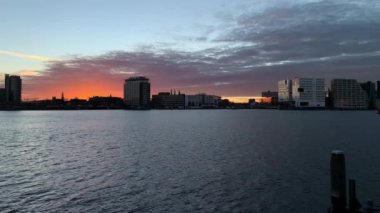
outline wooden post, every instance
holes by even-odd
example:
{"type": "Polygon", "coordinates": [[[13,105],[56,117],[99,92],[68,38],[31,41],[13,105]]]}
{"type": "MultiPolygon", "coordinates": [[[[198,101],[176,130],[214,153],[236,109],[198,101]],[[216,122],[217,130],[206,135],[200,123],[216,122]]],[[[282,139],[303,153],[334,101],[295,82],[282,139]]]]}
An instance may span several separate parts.
{"type": "Polygon", "coordinates": [[[355,180],[351,179],[349,181],[349,212],[352,213],[357,213],[361,207],[361,205],[357,199],[356,194],[356,185],[355,180]]]}
{"type": "Polygon", "coordinates": [[[373,201],[368,201],[367,204],[367,212],[369,213],[373,213],[374,211],[374,205],[373,201]]]}
{"type": "Polygon", "coordinates": [[[331,174],[331,213],[345,213],[347,212],[346,205],[346,178],[345,163],[345,159],[344,152],[342,151],[336,150],[331,152],[331,158],[330,164],[331,174]]]}

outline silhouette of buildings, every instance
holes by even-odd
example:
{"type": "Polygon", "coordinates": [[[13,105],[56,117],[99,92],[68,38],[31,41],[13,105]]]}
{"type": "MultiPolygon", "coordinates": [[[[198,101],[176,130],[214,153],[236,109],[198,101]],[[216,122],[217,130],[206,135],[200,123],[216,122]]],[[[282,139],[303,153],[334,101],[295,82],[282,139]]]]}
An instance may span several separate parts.
{"type": "Polygon", "coordinates": [[[85,99],[74,98],[67,101],[62,102],[64,103],[64,107],[68,106],[67,107],[69,108],[70,107],[80,108],[81,107],[87,107],[89,102],[85,99]]]}
{"type": "Polygon", "coordinates": [[[272,105],[277,105],[278,103],[278,92],[272,91],[264,91],[261,96],[265,98],[271,98],[271,101],[270,101],[272,105]]]}
{"type": "Polygon", "coordinates": [[[92,97],[88,100],[88,104],[96,108],[123,108],[124,104],[124,102],[122,98],[114,97],[110,96],[108,97],[104,97],[94,96],[96,97],[92,97]]]}
{"type": "Polygon", "coordinates": [[[278,92],[267,90],[269,91],[263,91],[261,96],[264,97],[278,97],[278,92]]]}
{"type": "Polygon", "coordinates": [[[51,103],[58,105],[63,105],[61,106],[65,105],[65,101],[64,94],[62,91],[61,95],[61,99],[57,99],[54,95],[53,98],[52,96],[51,103]]]}
{"type": "Polygon", "coordinates": [[[331,83],[331,95],[333,107],[339,109],[368,109],[368,96],[365,90],[363,90],[360,84],[354,79],[333,79],[331,83]]]}
{"type": "Polygon", "coordinates": [[[295,104],[295,107],[299,108],[303,108],[312,107],[312,108],[319,107],[325,107],[325,81],[324,79],[316,78],[297,78],[292,80],[292,92],[293,100],[295,104]]]}
{"type": "Polygon", "coordinates": [[[181,94],[179,91],[177,95],[174,90],[174,94],[173,92],[161,92],[157,94],[159,95],[153,95],[152,98],[152,106],[153,108],[162,109],[184,109],[185,107],[185,102],[186,98],[185,94],[181,94]]]}
{"type": "Polygon", "coordinates": [[[254,108],[256,104],[256,100],[254,99],[250,99],[249,98],[248,103],[249,108],[254,108]]]}
{"type": "Polygon", "coordinates": [[[124,100],[128,108],[137,109],[146,109],[150,107],[150,84],[149,79],[145,77],[140,76],[138,77],[132,77],[126,80],[125,79],[124,90],[124,100]]]}
{"type": "Polygon", "coordinates": [[[0,88],[0,97],[1,109],[30,109],[34,110],[45,109],[148,109],[152,107],[158,109],[206,109],[229,108],[233,109],[240,108],[270,109],[279,108],[291,109],[294,108],[322,108],[327,107],[333,109],[371,109],[380,108],[380,81],[359,83],[354,79],[333,79],[331,82],[331,87],[326,93],[325,88],[325,80],[320,78],[297,78],[278,81],[278,92],[272,91],[262,91],[262,99],[250,99],[248,103],[241,104],[231,102],[227,99],[221,100],[221,97],[202,93],[191,95],[182,94],[173,90],[169,92],[161,92],[155,95],[150,98],[150,82],[148,78],[142,76],[132,77],[125,80],[124,87],[124,98],[112,97],[93,97],[88,100],[75,98],[70,100],[65,101],[63,91],[60,99],[55,97],[49,100],[31,101],[21,103],[22,95],[22,80],[20,76],[5,74],[5,88],[0,88]]]}
{"type": "Polygon", "coordinates": [[[19,103],[21,102],[22,94],[22,81],[20,76],[5,74],[5,88],[0,89],[0,102],[11,103],[19,103]]]}
{"type": "Polygon", "coordinates": [[[376,104],[376,108],[379,109],[380,109],[380,81],[377,81],[377,93],[376,104]]]}
{"type": "MultiPolygon", "coordinates": [[[[233,103],[228,100],[230,99],[221,99],[219,103],[219,108],[225,109],[229,109],[233,107],[233,103]]],[[[254,99],[253,100],[254,102],[254,99]]]]}
{"type": "Polygon", "coordinates": [[[4,88],[0,88],[0,103],[2,103],[6,102],[6,89],[4,88]]]}
{"type": "Polygon", "coordinates": [[[366,92],[368,99],[368,108],[371,109],[375,109],[376,107],[376,84],[372,82],[368,81],[369,82],[361,83],[360,85],[362,89],[366,92]]]}

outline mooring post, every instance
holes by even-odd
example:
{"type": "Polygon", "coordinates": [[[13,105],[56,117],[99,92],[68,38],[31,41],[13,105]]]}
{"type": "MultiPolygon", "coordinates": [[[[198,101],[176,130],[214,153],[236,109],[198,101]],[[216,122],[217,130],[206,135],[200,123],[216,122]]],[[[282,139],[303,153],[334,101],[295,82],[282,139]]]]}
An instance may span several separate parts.
{"type": "Polygon", "coordinates": [[[356,196],[356,184],[355,180],[351,179],[349,181],[349,212],[352,213],[357,213],[361,207],[361,205],[358,200],[356,196]]]}
{"type": "Polygon", "coordinates": [[[331,158],[330,164],[331,174],[331,213],[345,213],[347,212],[346,205],[346,178],[345,163],[345,159],[344,152],[342,151],[336,150],[331,152],[331,158]]]}
{"type": "Polygon", "coordinates": [[[367,202],[367,212],[370,213],[374,213],[374,205],[373,200],[372,202],[371,200],[367,202]]]}

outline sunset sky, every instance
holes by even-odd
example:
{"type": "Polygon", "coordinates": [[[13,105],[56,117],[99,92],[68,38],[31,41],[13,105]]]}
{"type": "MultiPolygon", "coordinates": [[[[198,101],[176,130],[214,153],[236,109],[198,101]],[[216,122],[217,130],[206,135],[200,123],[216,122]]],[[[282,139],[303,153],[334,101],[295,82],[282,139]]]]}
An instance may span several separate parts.
{"type": "Polygon", "coordinates": [[[328,83],[331,78],[355,78],[361,81],[380,80],[380,1],[376,0],[195,0],[188,1],[170,0],[142,0],[138,1],[126,0],[1,0],[0,11],[0,80],[5,73],[22,75],[24,86],[23,99],[42,99],[57,96],[64,92],[66,97],[86,98],[96,95],[112,95],[121,97],[124,79],[137,75],[147,76],[151,80],[152,94],[173,89],[190,94],[202,92],[228,97],[242,97],[247,98],[260,95],[263,90],[276,90],[278,80],[297,77],[325,77],[328,83]]]}

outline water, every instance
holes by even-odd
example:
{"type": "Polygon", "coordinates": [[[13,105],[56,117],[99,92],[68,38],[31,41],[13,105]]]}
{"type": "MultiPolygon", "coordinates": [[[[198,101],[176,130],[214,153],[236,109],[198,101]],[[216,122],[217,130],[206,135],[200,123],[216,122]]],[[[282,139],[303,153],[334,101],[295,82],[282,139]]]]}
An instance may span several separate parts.
{"type": "Polygon", "coordinates": [[[188,111],[40,111],[0,112],[0,212],[286,212],[325,212],[329,205],[329,164],[330,150],[343,149],[346,153],[348,176],[357,179],[359,198],[362,202],[373,198],[379,205],[380,171],[379,143],[380,117],[375,112],[315,111],[239,110],[192,110],[188,111]]]}

